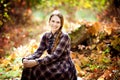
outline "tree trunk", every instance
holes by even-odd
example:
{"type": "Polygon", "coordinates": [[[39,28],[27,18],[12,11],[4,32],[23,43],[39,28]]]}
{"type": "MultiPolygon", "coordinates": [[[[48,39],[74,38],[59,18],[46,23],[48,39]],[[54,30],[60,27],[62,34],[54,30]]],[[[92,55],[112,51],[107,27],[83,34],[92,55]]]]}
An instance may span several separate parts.
{"type": "Polygon", "coordinates": [[[89,35],[88,31],[86,27],[86,25],[83,25],[81,26],[76,30],[72,32],[69,34],[71,38],[71,48],[77,48],[79,44],[86,45],[88,45],[87,41],[88,42],[90,37],[90,33],[89,35]]]}

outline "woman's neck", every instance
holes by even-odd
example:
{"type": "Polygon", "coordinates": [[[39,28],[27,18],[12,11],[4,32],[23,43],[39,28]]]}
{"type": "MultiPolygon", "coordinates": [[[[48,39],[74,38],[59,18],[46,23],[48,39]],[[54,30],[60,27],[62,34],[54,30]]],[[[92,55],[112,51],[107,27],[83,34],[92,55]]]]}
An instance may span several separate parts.
{"type": "Polygon", "coordinates": [[[60,30],[55,31],[53,30],[51,31],[53,35],[56,33],[58,33],[60,30]]]}
{"type": "Polygon", "coordinates": [[[54,33],[57,32],[52,30],[52,32],[51,30],[52,34],[56,34],[54,33]]]}

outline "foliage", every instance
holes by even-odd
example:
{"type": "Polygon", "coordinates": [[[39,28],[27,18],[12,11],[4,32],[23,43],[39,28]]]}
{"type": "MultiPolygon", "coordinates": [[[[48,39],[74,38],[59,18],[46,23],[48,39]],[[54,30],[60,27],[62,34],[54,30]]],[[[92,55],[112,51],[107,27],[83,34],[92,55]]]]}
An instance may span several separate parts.
{"type": "Polygon", "coordinates": [[[25,46],[21,46],[17,48],[14,48],[14,53],[12,53],[4,58],[1,58],[0,61],[0,65],[1,63],[0,68],[0,79],[11,79],[14,78],[12,79],[19,77],[20,77],[22,72],[21,72],[23,67],[22,62],[21,62],[23,57],[29,55],[31,54],[29,53],[33,53],[36,49],[38,47],[38,43],[34,40],[31,40],[29,44],[25,46]]]}
{"type": "MultiPolygon", "coordinates": [[[[117,71],[120,71],[119,67],[120,67],[119,63],[120,57],[120,48],[118,47],[119,45],[119,31],[117,27],[117,26],[115,26],[115,23],[110,23],[108,27],[108,24],[103,24],[99,22],[94,22],[96,23],[88,23],[82,24],[87,27],[89,35],[92,37],[91,41],[87,46],[82,44],[83,43],[77,43],[76,47],[77,46],[76,52],[72,52],[72,54],[71,55],[74,62],[77,70],[78,76],[84,77],[86,80],[90,79],[89,80],[95,79],[96,80],[107,80],[111,79],[114,80],[119,78],[119,72],[117,71]],[[112,26],[111,28],[110,25],[112,24],[114,24],[112,26]],[[112,27],[114,25],[114,27],[116,27],[116,29],[112,27]],[[115,73],[113,72],[116,71],[115,73]],[[115,33],[114,31],[115,30],[115,33]],[[91,43],[93,44],[90,44],[91,43]],[[110,74],[112,75],[109,75],[110,74]]],[[[78,28],[76,31],[78,32],[78,28]]],[[[81,34],[82,33],[78,34],[81,35],[81,34]]],[[[74,31],[73,34],[75,33],[74,31]]]]}
{"type": "Polygon", "coordinates": [[[6,0],[0,0],[0,27],[2,27],[4,23],[11,20],[10,16],[9,15],[10,6],[10,2],[6,0]]]}
{"type": "Polygon", "coordinates": [[[92,0],[86,0],[88,1],[81,0],[77,1],[79,0],[71,0],[73,1],[67,0],[62,0],[58,1],[52,0],[46,0],[48,1],[44,0],[36,0],[36,2],[32,0],[29,1],[31,2],[34,7],[34,4],[36,8],[40,8],[42,9],[46,8],[44,9],[52,7],[50,8],[60,8],[65,9],[66,7],[66,11],[69,7],[69,10],[72,10],[72,7],[74,10],[74,6],[76,8],[80,8],[78,9],[83,8],[90,8],[103,9],[107,1],[105,0],[94,0],[96,1],[92,0]],[[35,5],[36,4],[38,5],[35,5]]]}
{"type": "Polygon", "coordinates": [[[74,14],[73,10],[76,11],[76,10],[80,10],[81,8],[84,9],[82,8],[87,9],[91,9],[95,11],[96,9],[96,11],[100,11],[104,9],[106,4],[107,4],[107,0],[86,0],[88,1],[81,0],[77,1],[79,0],[71,0],[73,1],[67,0],[62,0],[58,1],[54,0],[34,0],[36,1],[32,0],[10,0],[12,1],[4,0],[0,0],[1,7],[0,5],[1,10],[0,13],[1,11],[0,16],[0,26],[2,26],[5,22],[9,22],[9,21],[13,23],[25,23],[25,22],[28,18],[31,12],[30,10],[33,8],[40,9],[41,11],[48,12],[54,9],[59,9],[57,8],[65,10],[67,10],[65,11],[72,15],[74,14]],[[18,21],[21,20],[23,21],[18,21]],[[24,13],[21,13],[22,12],[24,13]]]}
{"type": "Polygon", "coordinates": [[[0,69],[1,73],[0,74],[1,75],[0,78],[1,79],[7,79],[15,77],[20,77],[21,69],[22,65],[21,62],[21,58],[16,56],[15,52],[14,54],[13,52],[11,55],[4,59],[1,59],[0,64],[1,62],[0,69]],[[16,59],[16,57],[17,57],[17,58],[16,59]]]}

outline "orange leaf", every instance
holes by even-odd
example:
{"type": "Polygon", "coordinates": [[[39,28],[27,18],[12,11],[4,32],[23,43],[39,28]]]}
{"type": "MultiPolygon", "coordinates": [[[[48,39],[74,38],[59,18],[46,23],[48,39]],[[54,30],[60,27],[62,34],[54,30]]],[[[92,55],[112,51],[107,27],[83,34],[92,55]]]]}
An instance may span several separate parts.
{"type": "Polygon", "coordinates": [[[77,57],[75,52],[71,52],[70,55],[72,59],[75,59],[77,57]]]}
{"type": "Polygon", "coordinates": [[[106,70],[102,76],[100,77],[102,78],[106,78],[104,79],[110,78],[110,77],[112,74],[113,73],[109,70],[106,70]]]}
{"type": "Polygon", "coordinates": [[[100,26],[102,25],[98,22],[96,22],[92,25],[94,26],[89,27],[88,32],[92,34],[92,35],[96,35],[97,36],[99,32],[101,32],[103,28],[103,26],[100,26]]]}
{"type": "Polygon", "coordinates": [[[80,74],[81,70],[80,66],[76,63],[75,62],[75,67],[77,71],[78,74],[79,72],[80,74]]]}
{"type": "Polygon", "coordinates": [[[2,66],[4,67],[8,65],[9,63],[10,65],[10,61],[8,59],[4,59],[2,62],[2,66]]]}
{"type": "Polygon", "coordinates": [[[111,35],[112,31],[112,27],[108,27],[106,26],[105,25],[104,30],[108,35],[111,35]]]}

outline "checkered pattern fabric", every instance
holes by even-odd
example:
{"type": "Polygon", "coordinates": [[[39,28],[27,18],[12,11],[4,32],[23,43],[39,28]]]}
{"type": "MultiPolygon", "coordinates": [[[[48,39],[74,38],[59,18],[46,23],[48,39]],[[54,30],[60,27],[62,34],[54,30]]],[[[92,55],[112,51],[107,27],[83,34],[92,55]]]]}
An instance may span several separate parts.
{"type": "Polygon", "coordinates": [[[57,32],[54,36],[50,31],[49,33],[45,33],[42,38],[39,47],[33,55],[29,56],[29,59],[35,59],[40,63],[36,66],[31,68],[24,68],[22,74],[21,80],[77,80],[76,72],[75,67],[70,57],[70,39],[68,35],[62,32],[61,36],[60,37],[60,41],[56,48],[56,49],[52,54],[50,51],[50,46],[52,46],[51,42],[52,43],[53,43],[55,36],[56,38],[57,32]],[[49,54],[49,56],[44,57],[46,58],[40,59],[39,57],[43,54],[43,50],[44,51],[47,50],[49,54]]]}

